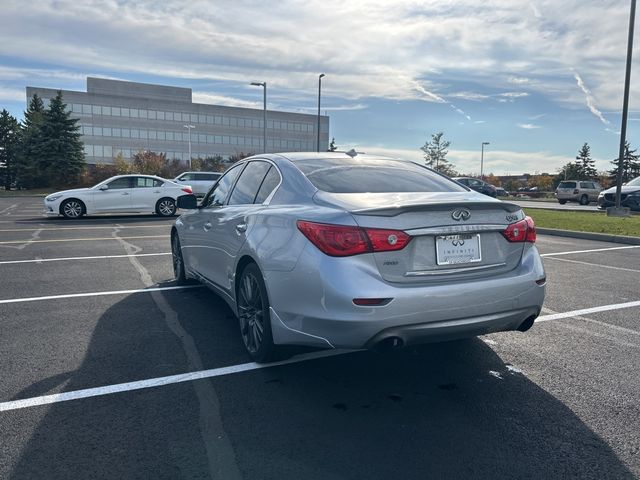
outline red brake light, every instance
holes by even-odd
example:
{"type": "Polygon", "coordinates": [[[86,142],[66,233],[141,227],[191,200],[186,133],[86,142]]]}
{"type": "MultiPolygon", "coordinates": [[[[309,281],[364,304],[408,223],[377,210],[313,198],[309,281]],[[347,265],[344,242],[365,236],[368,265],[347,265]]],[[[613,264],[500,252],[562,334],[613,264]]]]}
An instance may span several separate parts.
{"type": "Polygon", "coordinates": [[[341,257],[374,252],[402,250],[412,238],[402,231],[383,229],[367,229],[355,226],[324,224],[298,220],[297,224],[298,228],[316,247],[329,256],[341,257]]]}
{"type": "Polygon", "coordinates": [[[188,194],[192,194],[193,192],[191,188],[189,187],[185,187],[181,189],[182,191],[187,193],[188,194]]]}
{"type": "Polygon", "coordinates": [[[503,236],[510,242],[524,242],[535,243],[536,239],[536,234],[535,225],[533,219],[527,216],[525,219],[510,225],[502,232],[503,236]]]}

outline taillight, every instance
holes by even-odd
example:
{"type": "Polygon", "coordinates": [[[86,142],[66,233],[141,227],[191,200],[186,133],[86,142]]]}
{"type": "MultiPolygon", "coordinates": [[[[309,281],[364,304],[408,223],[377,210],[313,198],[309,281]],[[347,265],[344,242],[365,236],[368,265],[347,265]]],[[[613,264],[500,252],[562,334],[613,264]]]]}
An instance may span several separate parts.
{"type": "Polygon", "coordinates": [[[319,249],[324,253],[330,256],[340,257],[356,255],[366,253],[402,250],[412,238],[403,231],[384,229],[372,229],[353,226],[326,224],[298,220],[297,225],[299,230],[319,249]]]}
{"type": "Polygon", "coordinates": [[[527,216],[525,219],[510,225],[502,232],[503,236],[510,242],[524,242],[535,243],[536,239],[536,234],[535,225],[533,219],[527,216]]]}
{"type": "Polygon", "coordinates": [[[191,187],[186,186],[188,187],[185,187],[181,189],[182,191],[187,193],[188,194],[192,194],[193,192],[191,188],[191,187]]]}
{"type": "Polygon", "coordinates": [[[578,189],[574,189],[573,194],[577,195],[578,193],[579,195],[579,191],[578,189]]]}

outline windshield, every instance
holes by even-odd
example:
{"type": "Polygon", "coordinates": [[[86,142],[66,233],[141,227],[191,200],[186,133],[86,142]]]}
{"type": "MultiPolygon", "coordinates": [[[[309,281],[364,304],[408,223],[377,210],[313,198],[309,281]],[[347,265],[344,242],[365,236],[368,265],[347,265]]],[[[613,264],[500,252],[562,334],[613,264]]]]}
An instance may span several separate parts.
{"type": "Polygon", "coordinates": [[[627,183],[627,186],[640,186],[640,177],[636,177],[636,178],[632,180],[627,183]]]}
{"type": "Polygon", "coordinates": [[[301,160],[296,162],[297,166],[313,184],[317,189],[331,193],[379,193],[402,192],[461,192],[466,190],[457,183],[424,167],[411,162],[397,160],[377,159],[356,159],[346,160],[342,159],[319,159],[301,160]]]}

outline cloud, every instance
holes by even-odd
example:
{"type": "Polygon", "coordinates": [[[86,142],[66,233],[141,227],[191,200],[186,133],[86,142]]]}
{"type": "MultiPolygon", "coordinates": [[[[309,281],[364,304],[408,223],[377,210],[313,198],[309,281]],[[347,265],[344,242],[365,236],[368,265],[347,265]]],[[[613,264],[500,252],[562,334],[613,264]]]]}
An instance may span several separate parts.
{"type": "Polygon", "coordinates": [[[527,123],[518,123],[517,126],[518,127],[522,129],[536,129],[541,128],[541,126],[533,124],[527,123]]]}
{"type": "Polygon", "coordinates": [[[202,92],[194,91],[192,94],[193,103],[203,103],[208,104],[223,105],[227,106],[259,109],[263,108],[263,102],[246,100],[207,92],[202,92]]]}
{"type": "Polygon", "coordinates": [[[574,71],[574,77],[576,80],[578,85],[583,92],[585,96],[587,106],[592,113],[605,125],[609,125],[610,123],[603,115],[600,110],[596,108],[594,100],[590,90],[586,86],[583,81],[581,77],[578,73],[574,71]]]}
{"type": "Polygon", "coordinates": [[[0,86],[0,101],[15,102],[26,102],[26,91],[23,89],[11,88],[7,88],[0,86]]]}
{"type": "Polygon", "coordinates": [[[517,98],[521,98],[529,96],[529,93],[525,92],[507,92],[503,93],[497,94],[498,97],[510,98],[511,99],[517,98]]]}

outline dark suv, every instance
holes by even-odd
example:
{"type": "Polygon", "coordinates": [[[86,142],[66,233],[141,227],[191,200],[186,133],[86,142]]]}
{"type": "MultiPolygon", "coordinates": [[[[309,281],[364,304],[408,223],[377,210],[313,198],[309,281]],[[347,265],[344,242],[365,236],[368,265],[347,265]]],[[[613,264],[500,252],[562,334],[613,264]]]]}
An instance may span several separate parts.
{"type": "Polygon", "coordinates": [[[469,177],[454,177],[453,180],[480,193],[493,197],[497,197],[497,191],[496,187],[488,183],[478,179],[469,177]]]}

